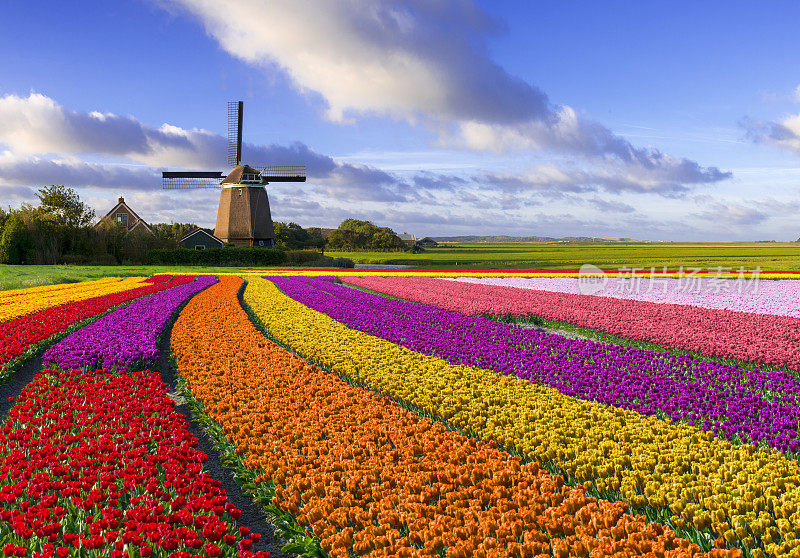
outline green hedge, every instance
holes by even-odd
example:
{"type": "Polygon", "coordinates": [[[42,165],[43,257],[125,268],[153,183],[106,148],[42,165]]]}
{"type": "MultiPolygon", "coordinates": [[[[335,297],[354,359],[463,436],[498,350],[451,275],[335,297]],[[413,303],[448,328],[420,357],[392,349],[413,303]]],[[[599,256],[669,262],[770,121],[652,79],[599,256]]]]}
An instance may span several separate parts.
{"type": "Polygon", "coordinates": [[[190,250],[185,248],[171,249],[158,249],[148,251],[147,261],[148,265],[186,265],[209,266],[235,266],[239,267],[248,266],[277,266],[285,263],[286,259],[285,252],[279,249],[273,248],[243,247],[226,247],[204,250],[190,250]]]}
{"type": "Polygon", "coordinates": [[[305,249],[307,250],[290,250],[286,251],[286,259],[284,263],[289,264],[306,264],[324,259],[325,257],[322,253],[317,250],[305,249]]]}

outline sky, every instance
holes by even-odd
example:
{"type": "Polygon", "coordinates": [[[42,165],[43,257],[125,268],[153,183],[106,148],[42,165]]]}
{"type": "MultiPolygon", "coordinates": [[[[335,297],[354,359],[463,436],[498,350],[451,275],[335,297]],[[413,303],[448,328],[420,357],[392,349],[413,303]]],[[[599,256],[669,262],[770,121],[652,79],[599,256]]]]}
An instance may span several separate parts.
{"type": "Polygon", "coordinates": [[[800,97],[799,34],[800,2],[689,2],[484,0],[85,0],[79,3],[36,0],[6,0],[0,9],[5,31],[0,36],[0,203],[3,207],[35,202],[36,188],[55,183],[72,187],[102,216],[122,197],[148,222],[189,222],[213,227],[220,193],[215,190],[167,191],[161,188],[161,170],[226,170],[227,101],[244,100],[243,162],[255,165],[306,164],[308,182],[268,184],[273,220],[333,228],[345,218],[359,218],[418,236],[488,235],[630,237],[649,241],[797,240],[800,231],[800,97]]]}

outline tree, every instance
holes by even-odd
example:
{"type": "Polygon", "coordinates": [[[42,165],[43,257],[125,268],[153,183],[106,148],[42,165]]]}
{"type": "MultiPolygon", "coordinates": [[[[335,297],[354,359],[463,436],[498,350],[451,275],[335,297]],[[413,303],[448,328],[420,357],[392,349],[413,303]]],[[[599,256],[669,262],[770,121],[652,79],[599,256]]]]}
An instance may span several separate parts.
{"type": "MultiPolygon", "coordinates": [[[[164,223],[160,223],[151,225],[151,229],[152,229],[156,238],[167,241],[173,241],[176,243],[187,234],[200,227],[192,223],[175,223],[173,222],[168,224],[164,223]]],[[[211,235],[210,229],[203,229],[210,233],[211,235]]]]}
{"type": "Polygon", "coordinates": [[[307,247],[319,249],[321,251],[323,250],[326,244],[326,240],[322,233],[321,229],[317,227],[312,227],[307,229],[308,235],[307,247]]]}
{"type": "Polygon", "coordinates": [[[2,236],[2,232],[3,232],[6,221],[10,215],[11,211],[9,207],[9,211],[7,212],[0,208],[0,237],[2,236]]]}
{"type": "Polygon", "coordinates": [[[336,229],[331,232],[328,238],[328,250],[351,251],[358,250],[356,243],[356,233],[351,230],[336,229]]]}
{"type": "Polygon", "coordinates": [[[407,248],[400,238],[388,227],[378,227],[371,222],[352,219],[347,219],[342,222],[337,230],[332,231],[328,239],[328,248],[332,250],[350,251],[355,250],[392,251],[401,251],[407,248]]]}
{"type": "Polygon", "coordinates": [[[26,225],[20,212],[14,211],[6,220],[2,236],[0,239],[0,263],[9,264],[18,264],[25,263],[33,247],[33,239],[31,234],[26,225]]]}
{"type": "Polygon", "coordinates": [[[45,188],[41,188],[35,193],[40,202],[39,211],[54,220],[59,224],[72,228],[88,226],[95,217],[95,212],[80,200],[79,195],[71,188],[60,185],[52,185],[45,188]]]}
{"type": "Polygon", "coordinates": [[[308,244],[309,236],[308,232],[296,223],[292,222],[287,224],[282,222],[274,222],[273,227],[276,243],[277,244],[291,250],[295,250],[299,249],[308,248],[308,244]]]}
{"type": "Polygon", "coordinates": [[[378,251],[400,251],[405,249],[406,247],[405,243],[395,234],[390,230],[385,231],[377,231],[372,237],[367,247],[371,250],[378,251]]]}

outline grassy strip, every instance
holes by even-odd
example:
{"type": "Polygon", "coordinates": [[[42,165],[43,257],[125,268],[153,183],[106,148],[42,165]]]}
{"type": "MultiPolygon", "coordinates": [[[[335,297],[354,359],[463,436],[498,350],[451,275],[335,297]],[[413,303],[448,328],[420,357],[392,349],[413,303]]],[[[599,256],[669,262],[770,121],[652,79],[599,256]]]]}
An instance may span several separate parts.
{"type": "Polygon", "coordinates": [[[735,269],[742,265],[749,271],[759,266],[763,270],[789,270],[797,268],[797,258],[800,253],[800,244],[794,242],[780,243],[666,243],[642,242],[533,242],[485,242],[441,243],[438,247],[430,248],[419,254],[403,252],[398,253],[326,251],[327,256],[346,257],[358,263],[404,264],[419,268],[466,270],[473,269],[578,269],[583,264],[594,263],[607,270],[617,269],[623,266],[648,269],[653,265],[658,270],[665,266],[671,269],[697,267],[712,271],[719,266],[735,269]]]}
{"type": "MultiPolygon", "coordinates": [[[[94,266],[56,265],[10,265],[0,264],[0,291],[50,285],[81,282],[109,277],[137,277],[161,274],[181,275],[234,274],[238,273],[239,266],[234,267],[214,266],[139,265],[94,266]]],[[[266,266],[263,268],[275,267],[279,269],[288,268],[299,268],[312,266],[312,262],[307,264],[293,263],[287,263],[276,266],[266,266]]],[[[327,264],[323,267],[339,267],[327,264]]]]}
{"type": "MultiPolygon", "coordinates": [[[[334,370],[302,354],[273,337],[249,305],[239,296],[242,306],[258,330],[273,342],[318,367],[338,377],[347,384],[375,393],[390,400],[410,412],[440,423],[449,430],[476,440],[485,441],[472,430],[466,431],[454,426],[438,415],[429,413],[408,402],[383,393],[334,370]]],[[[657,522],[668,526],[674,530],[679,537],[687,539],[698,545],[705,551],[715,548],[715,540],[721,536],[708,529],[699,532],[695,527],[681,528],[674,525],[670,520],[672,513],[668,506],[660,511],[649,505],[636,509],[628,503],[632,513],[645,515],[648,522],[657,522]]],[[[581,487],[591,496],[610,501],[626,501],[619,490],[599,489],[590,481],[582,482],[559,467],[553,460],[542,462],[517,451],[516,447],[512,444],[507,445],[495,440],[499,449],[519,457],[526,463],[538,461],[543,468],[553,475],[561,475],[568,486],[581,487]]],[[[752,558],[750,551],[737,540],[738,548],[742,549],[744,557],[752,558]]]]}

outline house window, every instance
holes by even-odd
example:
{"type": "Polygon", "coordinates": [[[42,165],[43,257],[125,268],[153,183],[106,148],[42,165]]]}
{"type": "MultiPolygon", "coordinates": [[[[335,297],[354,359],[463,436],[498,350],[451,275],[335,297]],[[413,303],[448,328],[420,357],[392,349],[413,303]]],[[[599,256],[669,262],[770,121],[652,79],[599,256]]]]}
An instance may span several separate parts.
{"type": "Polygon", "coordinates": [[[203,250],[207,248],[203,245],[195,245],[195,250],[203,250]]]}
{"type": "Polygon", "coordinates": [[[125,227],[127,227],[128,223],[127,216],[129,215],[125,214],[117,214],[116,217],[116,222],[121,225],[125,227]]]}

